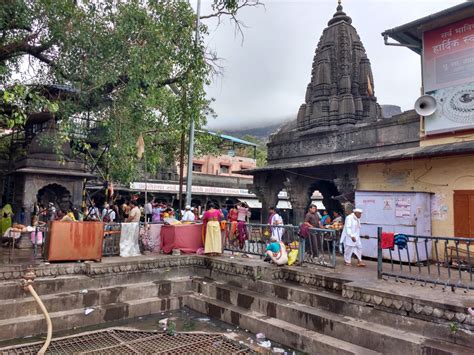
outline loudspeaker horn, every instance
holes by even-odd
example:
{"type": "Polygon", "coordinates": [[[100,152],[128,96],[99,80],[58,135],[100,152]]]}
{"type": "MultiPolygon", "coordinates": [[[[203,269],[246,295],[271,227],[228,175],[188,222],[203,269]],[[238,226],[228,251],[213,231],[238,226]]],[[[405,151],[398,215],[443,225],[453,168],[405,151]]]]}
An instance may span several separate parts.
{"type": "Polygon", "coordinates": [[[436,99],[433,96],[429,95],[423,95],[417,99],[414,106],[415,110],[419,115],[423,116],[427,116],[431,115],[436,111],[437,105],[436,99]]]}

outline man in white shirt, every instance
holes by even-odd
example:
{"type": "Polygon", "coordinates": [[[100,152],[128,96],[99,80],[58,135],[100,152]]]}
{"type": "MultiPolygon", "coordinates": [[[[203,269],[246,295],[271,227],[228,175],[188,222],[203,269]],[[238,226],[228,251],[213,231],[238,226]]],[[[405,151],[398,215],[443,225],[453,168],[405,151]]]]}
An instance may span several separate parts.
{"type": "Polygon", "coordinates": [[[130,205],[131,209],[129,212],[129,213],[128,217],[126,221],[129,222],[140,222],[141,212],[138,206],[137,207],[137,202],[132,200],[129,205],[130,205]]]}
{"type": "Polygon", "coordinates": [[[108,204],[105,204],[104,208],[102,211],[102,220],[105,222],[114,222],[116,218],[116,215],[114,210],[109,207],[111,206],[107,203],[108,204]]]}
{"type": "Polygon", "coordinates": [[[182,217],[181,221],[184,222],[194,222],[195,220],[195,216],[193,212],[191,211],[191,207],[192,206],[188,205],[185,207],[185,211],[182,217]]]}
{"type": "Polygon", "coordinates": [[[340,244],[344,244],[344,260],[346,266],[351,266],[351,260],[352,254],[355,254],[358,260],[357,266],[362,267],[366,266],[362,261],[362,248],[360,236],[360,218],[362,214],[362,209],[358,208],[354,209],[352,214],[348,215],[345,220],[344,228],[341,237],[340,244]]]}

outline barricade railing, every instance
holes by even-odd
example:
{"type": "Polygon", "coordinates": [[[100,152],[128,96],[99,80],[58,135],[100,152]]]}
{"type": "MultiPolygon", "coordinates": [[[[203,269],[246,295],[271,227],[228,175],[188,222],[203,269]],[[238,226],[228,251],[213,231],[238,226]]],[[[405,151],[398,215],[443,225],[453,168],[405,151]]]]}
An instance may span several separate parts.
{"type": "Polygon", "coordinates": [[[104,225],[104,236],[103,241],[102,256],[116,256],[120,255],[120,244],[121,224],[119,223],[109,222],[104,225]]]}
{"type": "Polygon", "coordinates": [[[413,284],[420,284],[424,286],[430,284],[432,288],[439,284],[444,289],[450,288],[454,292],[456,288],[462,288],[467,292],[474,288],[473,274],[474,249],[472,240],[468,238],[444,237],[420,236],[401,234],[395,235],[393,249],[382,249],[382,228],[378,227],[378,279],[394,278],[398,281],[407,280],[413,284]],[[386,264],[382,261],[387,261],[390,266],[384,270],[386,264]]]}
{"type": "Polygon", "coordinates": [[[306,263],[315,264],[323,266],[335,268],[336,264],[336,251],[340,235],[339,231],[333,229],[317,228],[309,228],[308,238],[304,239],[304,262],[306,263]]]}
{"type": "MultiPolygon", "coordinates": [[[[274,225],[251,223],[237,224],[239,223],[227,223],[226,226],[224,240],[224,250],[228,251],[261,256],[259,257],[264,257],[267,245],[270,241],[270,237],[274,235],[284,242],[288,249],[300,249],[300,238],[298,234],[298,228],[292,225],[274,225]]],[[[301,264],[303,258],[299,258],[299,263],[301,264]]]]}

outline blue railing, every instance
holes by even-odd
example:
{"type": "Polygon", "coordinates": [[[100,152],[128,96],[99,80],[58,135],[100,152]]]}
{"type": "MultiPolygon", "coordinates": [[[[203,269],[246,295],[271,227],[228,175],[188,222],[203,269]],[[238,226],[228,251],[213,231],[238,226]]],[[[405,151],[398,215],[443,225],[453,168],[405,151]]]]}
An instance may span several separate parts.
{"type": "Polygon", "coordinates": [[[413,284],[430,285],[434,286],[439,285],[445,289],[449,288],[454,291],[458,288],[463,288],[466,292],[474,288],[473,273],[474,247],[472,247],[473,241],[468,238],[422,236],[409,235],[405,234],[399,236],[400,244],[395,243],[392,249],[382,249],[382,228],[378,227],[378,278],[394,278],[398,281],[408,280],[413,284]],[[384,270],[384,260],[390,264],[388,270],[384,270]]]}

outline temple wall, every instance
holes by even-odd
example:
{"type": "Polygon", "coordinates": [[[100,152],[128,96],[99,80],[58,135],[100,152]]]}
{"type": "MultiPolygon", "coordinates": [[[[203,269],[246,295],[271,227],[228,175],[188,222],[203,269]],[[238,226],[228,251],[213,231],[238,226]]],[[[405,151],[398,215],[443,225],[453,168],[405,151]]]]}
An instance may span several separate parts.
{"type": "Polygon", "coordinates": [[[364,164],[358,165],[358,190],[373,191],[405,191],[428,192],[433,193],[431,200],[432,209],[431,213],[432,231],[432,236],[454,236],[454,229],[453,196],[455,190],[474,190],[474,153],[469,155],[441,157],[426,159],[406,160],[395,162],[364,164]]]}

